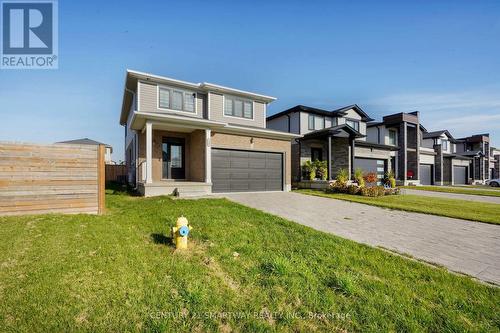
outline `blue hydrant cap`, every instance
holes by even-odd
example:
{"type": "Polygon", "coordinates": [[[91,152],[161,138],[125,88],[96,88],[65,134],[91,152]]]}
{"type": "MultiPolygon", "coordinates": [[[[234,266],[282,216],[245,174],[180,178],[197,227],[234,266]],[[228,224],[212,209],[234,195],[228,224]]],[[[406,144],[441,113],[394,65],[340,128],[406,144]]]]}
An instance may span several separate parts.
{"type": "Polygon", "coordinates": [[[179,230],[179,235],[183,237],[188,235],[189,233],[189,228],[186,226],[182,226],[179,230]]]}

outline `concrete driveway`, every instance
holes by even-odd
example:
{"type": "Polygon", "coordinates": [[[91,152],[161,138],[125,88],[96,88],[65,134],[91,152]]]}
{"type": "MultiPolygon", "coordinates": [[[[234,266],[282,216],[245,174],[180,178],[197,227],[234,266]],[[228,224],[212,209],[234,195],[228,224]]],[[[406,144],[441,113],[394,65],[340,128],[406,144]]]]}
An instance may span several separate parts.
{"type": "Polygon", "coordinates": [[[500,204],[500,197],[489,196],[485,196],[470,194],[461,194],[453,193],[439,192],[420,190],[416,190],[410,189],[404,188],[406,189],[402,189],[402,193],[405,194],[418,195],[422,196],[437,197],[442,198],[463,200],[481,202],[489,203],[500,204]]]}
{"type": "Polygon", "coordinates": [[[238,193],[224,195],[231,200],[285,218],[321,231],[327,232],[365,244],[382,247],[402,253],[405,253],[422,260],[442,265],[453,271],[467,274],[482,280],[500,285],[500,225],[496,225],[422,214],[391,210],[367,205],[295,193],[275,192],[269,193],[238,193]]]}

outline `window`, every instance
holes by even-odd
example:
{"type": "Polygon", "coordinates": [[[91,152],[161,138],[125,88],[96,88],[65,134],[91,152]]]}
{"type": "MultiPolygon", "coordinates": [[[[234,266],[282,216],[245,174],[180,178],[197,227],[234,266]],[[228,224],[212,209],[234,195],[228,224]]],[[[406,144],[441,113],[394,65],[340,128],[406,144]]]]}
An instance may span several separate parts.
{"type": "Polygon", "coordinates": [[[177,90],[171,89],[164,87],[159,87],[159,108],[166,109],[191,112],[195,112],[195,93],[187,91],[177,90]]]}
{"type": "Polygon", "coordinates": [[[224,115],[249,119],[253,119],[253,102],[246,100],[230,96],[224,96],[224,115]]]}
{"type": "Polygon", "coordinates": [[[346,124],[348,125],[357,131],[359,131],[359,121],[351,120],[347,119],[349,120],[346,120],[346,124]]]}
{"type": "Polygon", "coordinates": [[[312,115],[314,114],[309,114],[308,117],[308,129],[311,130],[317,130],[325,128],[325,117],[318,116],[312,115]]]}
{"type": "Polygon", "coordinates": [[[309,130],[313,130],[315,129],[314,124],[315,126],[315,119],[314,115],[310,114],[308,116],[308,128],[309,130]]]}
{"type": "Polygon", "coordinates": [[[395,130],[389,130],[389,144],[392,145],[396,145],[397,143],[397,134],[395,130]]]}
{"type": "Polygon", "coordinates": [[[448,149],[448,142],[447,140],[443,140],[442,138],[441,142],[442,146],[442,150],[445,151],[449,150],[448,149]]]}

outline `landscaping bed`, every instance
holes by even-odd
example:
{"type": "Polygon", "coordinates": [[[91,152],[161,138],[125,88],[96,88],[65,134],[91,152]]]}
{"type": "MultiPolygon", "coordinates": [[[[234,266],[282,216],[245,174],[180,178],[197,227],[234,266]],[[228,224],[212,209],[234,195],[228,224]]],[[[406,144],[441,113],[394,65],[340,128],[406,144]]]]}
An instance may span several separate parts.
{"type": "MultiPolygon", "coordinates": [[[[166,197],[144,199],[116,193],[107,195],[108,213],[102,216],[82,215],[49,215],[0,218],[0,331],[164,331],[171,332],[200,331],[411,331],[499,331],[500,290],[455,274],[373,248],[317,231],[274,216],[221,199],[177,200],[166,197]],[[189,252],[175,252],[169,240],[169,229],[180,215],[186,216],[193,228],[189,252]]],[[[403,196],[390,196],[376,199],[398,198],[403,196]]]]}

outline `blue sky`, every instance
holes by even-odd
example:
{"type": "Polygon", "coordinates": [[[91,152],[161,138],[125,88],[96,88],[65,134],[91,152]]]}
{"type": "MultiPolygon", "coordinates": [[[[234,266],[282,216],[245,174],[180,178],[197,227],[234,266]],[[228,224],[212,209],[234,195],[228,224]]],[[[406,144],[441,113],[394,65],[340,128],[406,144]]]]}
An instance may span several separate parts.
{"type": "Polygon", "coordinates": [[[115,150],[114,160],[123,159],[123,129],[118,123],[125,72],[128,68],[194,82],[206,81],[274,96],[279,99],[269,106],[268,113],[272,114],[297,104],[331,108],[357,103],[374,118],[397,112],[420,110],[424,125],[429,130],[447,128],[456,138],[468,134],[490,132],[495,146],[500,146],[500,1],[343,1],[289,1],[285,2],[273,1],[64,1],[59,2],[59,69],[51,71],[0,71],[0,113],[2,117],[0,140],[49,142],[86,137],[112,144],[115,150]]]}

